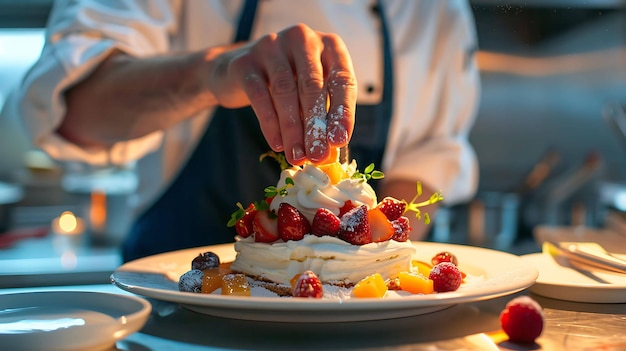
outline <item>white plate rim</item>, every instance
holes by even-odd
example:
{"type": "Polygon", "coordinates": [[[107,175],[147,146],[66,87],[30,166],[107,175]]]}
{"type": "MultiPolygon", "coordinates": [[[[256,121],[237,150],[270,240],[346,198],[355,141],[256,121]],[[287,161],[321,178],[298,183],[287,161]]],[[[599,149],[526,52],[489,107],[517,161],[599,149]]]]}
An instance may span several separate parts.
{"type": "Polygon", "coordinates": [[[61,350],[106,349],[112,347],[116,342],[141,329],[145,324],[152,309],[151,304],[145,299],[137,296],[105,292],[73,290],[47,290],[45,291],[20,292],[0,294],[0,311],[12,307],[47,307],[51,306],[61,311],[66,310],[68,317],[75,317],[76,310],[97,312],[108,316],[112,319],[82,326],[78,326],[50,331],[36,331],[13,334],[0,332],[0,344],[7,346],[12,350],[30,350],[43,345],[50,350],[61,350]],[[115,308],[115,313],[111,312],[115,308]]]}
{"type": "MultiPolygon", "coordinates": [[[[160,270],[149,266],[161,261],[170,266],[173,257],[188,257],[187,262],[176,262],[190,267],[191,258],[201,252],[208,251],[220,252],[225,250],[231,256],[221,260],[227,262],[234,257],[233,244],[215,245],[169,252],[147,257],[126,263],[119,267],[111,276],[112,283],[123,290],[144,296],[199,308],[195,308],[212,315],[211,308],[219,309],[220,315],[228,314],[227,309],[245,310],[247,315],[241,318],[255,318],[248,315],[254,311],[269,313],[287,313],[295,315],[278,318],[296,321],[308,320],[306,314],[315,314],[315,321],[324,321],[319,312],[333,312],[334,317],[328,317],[329,321],[338,318],[335,313],[349,313],[342,318],[349,320],[368,320],[377,319],[376,314],[385,310],[387,316],[392,309],[400,314],[411,315],[419,314],[421,309],[433,311],[433,307],[443,308],[456,304],[484,300],[511,294],[522,290],[532,285],[538,276],[538,270],[523,263],[519,256],[500,251],[471,246],[430,242],[418,242],[414,244],[418,252],[416,257],[425,252],[434,253],[442,251],[454,252],[459,258],[461,268],[475,269],[474,265],[487,271],[497,269],[485,262],[463,264],[464,257],[479,256],[500,260],[515,268],[505,277],[497,277],[507,281],[507,286],[490,285],[469,291],[460,291],[427,295],[414,295],[396,299],[367,299],[329,300],[283,298],[271,297],[235,297],[207,294],[199,294],[180,292],[178,290],[147,287],[125,276],[126,273],[139,274],[160,273],[160,270]],[[298,316],[296,312],[305,314],[298,316]]],[[[265,316],[263,320],[273,318],[265,316]]]]}
{"type": "Polygon", "coordinates": [[[541,269],[561,269],[566,270],[569,268],[563,267],[559,267],[557,263],[551,262],[549,257],[542,253],[534,253],[521,256],[522,259],[536,266],[540,259],[543,267],[537,267],[539,271],[539,275],[535,283],[530,289],[534,293],[546,297],[569,301],[595,303],[626,303],[626,284],[614,283],[609,284],[593,283],[584,283],[564,280],[558,281],[551,281],[542,276],[541,269]]]}

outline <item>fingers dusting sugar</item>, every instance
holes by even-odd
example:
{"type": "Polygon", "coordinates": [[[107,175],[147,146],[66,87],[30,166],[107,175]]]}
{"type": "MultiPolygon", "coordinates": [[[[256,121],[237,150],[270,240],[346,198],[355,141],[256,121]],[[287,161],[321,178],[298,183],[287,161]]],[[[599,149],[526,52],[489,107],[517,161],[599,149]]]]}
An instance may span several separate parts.
{"type": "Polygon", "coordinates": [[[329,113],[327,122],[329,127],[328,130],[328,135],[329,139],[333,142],[338,143],[344,142],[347,137],[347,132],[345,128],[338,122],[343,118],[344,112],[344,106],[340,104],[334,112],[329,113]]]}
{"type": "Polygon", "coordinates": [[[327,126],[326,121],[326,95],[324,94],[317,99],[313,108],[310,112],[310,117],[306,121],[306,137],[310,142],[311,149],[309,150],[312,154],[317,149],[323,146],[321,141],[326,139],[327,126]]]}

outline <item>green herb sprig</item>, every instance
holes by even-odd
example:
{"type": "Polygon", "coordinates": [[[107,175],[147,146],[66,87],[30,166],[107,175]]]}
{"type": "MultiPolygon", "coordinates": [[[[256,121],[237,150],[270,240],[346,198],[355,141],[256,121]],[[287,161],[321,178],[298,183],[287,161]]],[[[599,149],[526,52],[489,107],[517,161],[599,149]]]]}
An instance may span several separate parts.
{"type": "Polygon", "coordinates": [[[360,179],[362,183],[363,182],[367,182],[371,179],[376,179],[374,180],[382,179],[384,178],[384,174],[382,171],[376,170],[375,171],[375,167],[374,163],[371,163],[365,168],[363,172],[356,170],[351,176],[352,179],[360,179]]]}
{"type": "Polygon", "coordinates": [[[286,196],[288,193],[288,188],[289,188],[295,185],[294,181],[291,177],[287,177],[285,180],[285,185],[279,188],[275,186],[269,186],[264,189],[265,196],[266,198],[270,198],[274,197],[278,195],[282,197],[286,196]]]}
{"type": "MultiPolygon", "coordinates": [[[[429,205],[431,205],[443,200],[444,198],[441,192],[436,192],[431,195],[428,200],[426,200],[419,202],[415,202],[417,198],[421,196],[423,192],[422,186],[421,182],[417,182],[417,189],[416,194],[410,202],[406,205],[405,213],[410,211],[415,212],[415,217],[419,220],[422,216],[422,212],[420,208],[429,205]]],[[[431,221],[428,213],[425,211],[423,215],[425,224],[430,224],[431,221]]]]}
{"type": "Polygon", "coordinates": [[[277,153],[271,150],[267,152],[262,154],[261,154],[259,158],[259,162],[261,162],[267,157],[269,157],[277,161],[281,169],[281,171],[286,169],[290,167],[289,163],[287,162],[286,157],[283,153],[277,153]]]}

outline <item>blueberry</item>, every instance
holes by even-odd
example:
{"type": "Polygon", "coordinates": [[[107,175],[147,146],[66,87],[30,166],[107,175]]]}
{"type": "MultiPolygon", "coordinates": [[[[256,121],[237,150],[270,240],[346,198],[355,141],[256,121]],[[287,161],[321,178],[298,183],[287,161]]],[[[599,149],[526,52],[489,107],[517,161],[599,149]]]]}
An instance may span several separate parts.
{"type": "Polygon", "coordinates": [[[186,292],[201,293],[202,289],[202,284],[204,273],[203,271],[195,269],[188,271],[182,275],[179,279],[178,285],[179,291],[186,292]]]}
{"type": "Polygon", "coordinates": [[[197,255],[192,261],[191,268],[201,270],[212,268],[218,268],[220,264],[219,257],[215,253],[211,252],[207,252],[197,255]]]}

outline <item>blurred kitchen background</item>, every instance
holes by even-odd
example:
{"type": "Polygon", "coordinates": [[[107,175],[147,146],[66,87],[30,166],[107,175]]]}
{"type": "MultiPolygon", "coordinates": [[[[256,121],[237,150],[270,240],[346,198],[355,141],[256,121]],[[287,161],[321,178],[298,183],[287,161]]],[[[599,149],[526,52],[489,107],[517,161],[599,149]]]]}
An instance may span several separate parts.
{"type": "MultiPolygon", "coordinates": [[[[480,161],[480,186],[476,198],[465,204],[443,209],[436,216],[429,240],[485,246],[521,254],[540,250],[534,238],[538,232],[547,228],[579,228],[601,232],[608,229],[626,234],[626,19],[626,0],[472,0],[479,40],[478,60],[482,77],[482,93],[478,116],[470,137],[480,161]]],[[[129,211],[137,181],[131,169],[91,169],[79,164],[57,164],[32,148],[13,121],[12,111],[4,108],[0,120],[0,234],[0,275],[0,287],[33,285],[102,282],[121,262],[116,248],[130,224],[129,211]]],[[[10,91],[37,57],[43,45],[43,29],[52,0],[0,0],[0,109],[10,91]]]]}

